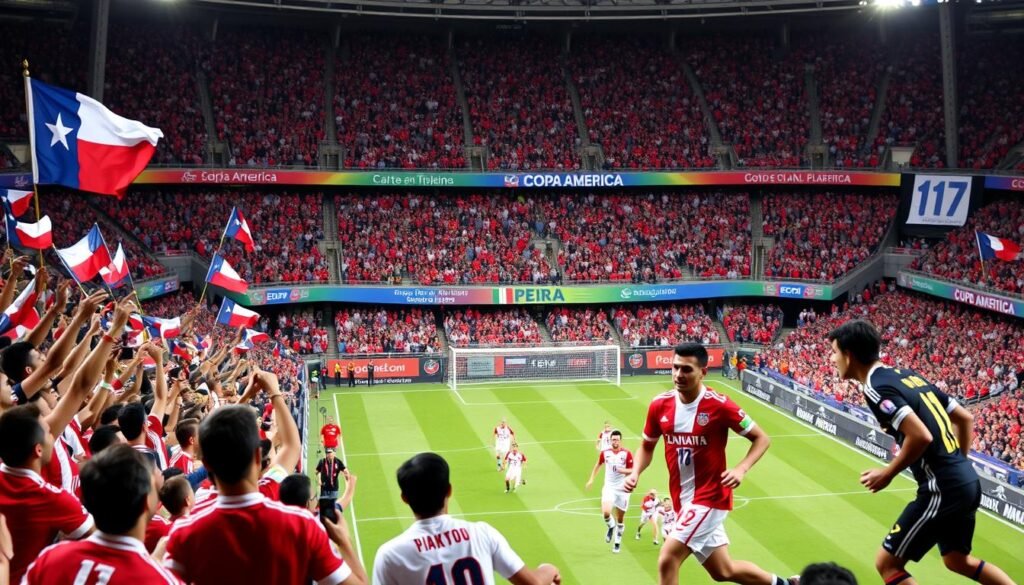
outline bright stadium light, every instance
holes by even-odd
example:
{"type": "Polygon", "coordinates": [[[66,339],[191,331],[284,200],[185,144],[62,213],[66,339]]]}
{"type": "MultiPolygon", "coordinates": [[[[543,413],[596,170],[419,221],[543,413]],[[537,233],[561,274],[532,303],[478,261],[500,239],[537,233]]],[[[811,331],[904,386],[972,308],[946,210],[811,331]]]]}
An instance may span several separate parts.
{"type": "Polygon", "coordinates": [[[874,5],[878,8],[882,10],[888,10],[897,9],[902,7],[906,5],[906,0],[874,0],[874,5]]]}

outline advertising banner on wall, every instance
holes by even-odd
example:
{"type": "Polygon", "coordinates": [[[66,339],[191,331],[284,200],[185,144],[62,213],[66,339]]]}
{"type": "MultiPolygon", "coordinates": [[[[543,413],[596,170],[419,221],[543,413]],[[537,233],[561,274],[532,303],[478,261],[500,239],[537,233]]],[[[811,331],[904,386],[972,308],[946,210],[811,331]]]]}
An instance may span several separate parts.
{"type": "Polygon", "coordinates": [[[171,275],[166,277],[150,280],[144,282],[136,283],[136,290],[138,293],[138,299],[143,300],[153,298],[179,290],[180,284],[179,279],[177,275],[171,275]]]}
{"type": "MultiPolygon", "coordinates": [[[[671,374],[672,362],[674,353],[673,349],[647,348],[636,348],[622,352],[622,375],[671,374]]],[[[722,369],[724,348],[708,348],[709,360],[708,369],[722,369]]]]}
{"type": "Polygon", "coordinates": [[[899,286],[927,294],[984,309],[1015,317],[1024,318],[1024,300],[1017,299],[948,282],[928,277],[921,274],[904,271],[899,271],[897,281],[899,286]]]}
{"type": "Polygon", "coordinates": [[[320,285],[250,289],[245,295],[227,294],[234,300],[246,306],[254,306],[308,302],[335,302],[414,305],[484,305],[579,304],[688,300],[727,297],[757,297],[794,298],[810,300],[832,300],[833,286],[826,285],[786,282],[748,281],[702,281],[644,285],[595,285],[478,287],[354,286],[320,285]]]}
{"type": "MultiPolygon", "coordinates": [[[[374,384],[398,384],[428,382],[443,382],[443,362],[440,356],[421,355],[409,357],[378,357],[372,358],[374,369],[374,384]]],[[[342,385],[347,384],[349,363],[354,363],[355,368],[356,385],[368,385],[368,368],[371,358],[363,357],[354,358],[333,359],[327,360],[328,381],[333,380],[335,365],[340,364],[342,373],[342,385]]]]}
{"type": "MultiPolygon", "coordinates": [[[[895,456],[897,446],[892,437],[874,426],[817,401],[770,378],[748,370],[743,375],[741,386],[743,392],[781,408],[825,433],[835,437],[877,458],[888,462],[895,456]]],[[[1024,491],[1012,486],[1022,484],[1021,472],[1005,465],[996,465],[990,459],[972,453],[971,460],[978,473],[982,486],[982,508],[1020,526],[1024,526],[1024,491]]]]}
{"type": "Polygon", "coordinates": [[[603,188],[642,186],[651,187],[757,185],[801,185],[895,187],[900,184],[900,174],[894,173],[859,171],[771,170],[748,171],[666,172],[661,171],[643,172],[505,173],[387,171],[381,172],[363,171],[325,172],[321,171],[229,168],[225,169],[147,169],[135,180],[135,185],[160,184],[294,185],[423,188],[447,187],[528,189],[533,188],[603,188]]]}

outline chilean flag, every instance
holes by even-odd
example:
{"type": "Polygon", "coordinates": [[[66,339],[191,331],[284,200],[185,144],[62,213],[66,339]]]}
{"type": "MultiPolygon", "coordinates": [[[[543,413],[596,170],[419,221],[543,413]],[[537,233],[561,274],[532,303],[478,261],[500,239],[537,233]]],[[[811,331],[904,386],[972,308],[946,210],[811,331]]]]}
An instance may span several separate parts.
{"type": "Polygon", "coordinates": [[[99,229],[95,223],[93,227],[87,235],[71,247],[57,250],[59,256],[78,283],[90,281],[99,273],[101,269],[110,265],[111,261],[110,255],[99,229]]]}
{"type": "Polygon", "coordinates": [[[121,243],[119,243],[112,262],[107,266],[101,268],[99,272],[104,282],[112,288],[117,288],[126,283],[129,275],[129,269],[121,243]]]}
{"type": "Polygon", "coordinates": [[[41,250],[50,248],[53,244],[52,239],[52,228],[51,221],[48,216],[44,216],[36,223],[27,223],[18,221],[14,216],[6,213],[7,236],[11,245],[18,248],[41,250]]]}
{"type": "Polygon", "coordinates": [[[270,337],[267,333],[247,328],[244,334],[243,341],[253,345],[259,343],[270,341],[270,337]]]}
{"type": "Polygon", "coordinates": [[[247,252],[254,252],[254,241],[248,224],[239,210],[233,208],[225,230],[224,236],[233,238],[238,241],[243,243],[247,252]]]}
{"type": "Polygon", "coordinates": [[[40,317],[35,308],[31,308],[26,315],[23,322],[15,326],[6,332],[0,335],[0,337],[7,337],[13,342],[27,335],[40,321],[40,317]]]}
{"type": "Polygon", "coordinates": [[[27,212],[31,204],[33,195],[33,191],[28,191],[8,189],[0,189],[0,193],[6,202],[10,205],[12,214],[16,217],[20,217],[27,212]]]}
{"type": "Polygon", "coordinates": [[[180,336],[180,316],[173,319],[165,319],[153,317],[143,316],[142,319],[145,326],[153,337],[158,337],[166,339],[174,338],[180,336]]]}
{"type": "Polygon", "coordinates": [[[85,95],[49,85],[32,78],[26,78],[28,104],[30,140],[34,147],[32,151],[33,180],[37,184],[57,184],[85,191],[122,197],[131,183],[144,169],[154,154],[158,140],[163,137],[162,131],[115,114],[100,103],[85,95]]]}
{"type": "Polygon", "coordinates": [[[225,259],[218,254],[214,254],[205,280],[209,283],[223,288],[230,291],[242,294],[247,291],[248,285],[238,274],[225,259]]]}
{"type": "Polygon", "coordinates": [[[976,230],[976,237],[980,256],[982,260],[990,260],[996,258],[1007,261],[1012,261],[1024,258],[1021,253],[1021,246],[1011,240],[996,237],[976,230]]]}
{"type": "Polygon", "coordinates": [[[225,297],[217,317],[217,322],[228,326],[234,329],[241,327],[250,327],[256,324],[260,317],[258,313],[247,309],[239,305],[230,299],[225,297]]]}
{"type": "Polygon", "coordinates": [[[0,316],[0,333],[6,332],[11,329],[19,325],[25,325],[29,319],[31,312],[34,312],[34,306],[37,299],[36,287],[34,282],[29,282],[28,284],[15,300],[0,316]]]}

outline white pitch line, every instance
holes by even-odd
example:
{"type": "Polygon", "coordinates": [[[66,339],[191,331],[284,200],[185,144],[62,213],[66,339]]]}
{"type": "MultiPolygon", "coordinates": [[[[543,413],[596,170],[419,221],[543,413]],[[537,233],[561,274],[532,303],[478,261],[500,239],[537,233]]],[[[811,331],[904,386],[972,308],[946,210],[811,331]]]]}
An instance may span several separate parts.
{"type": "MultiPolygon", "coordinates": [[[[357,519],[355,507],[355,498],[353,498],[348,507],[352,515],[352,529],[355,541],[356,549],[360,562],[364,567],[366,566],[363,557],[358,528],[359,519],[357,519]]],[[[335,420],[340,427],[341,420],[337,397],[338,393],[334,393],[332,400],[336,416],[335,420]]],[[[339,445],[343,461],[347,460],[347,458],[343,436],[339,435],[339,445]]]]}
{"type": "MultiPolygon", "coordinates": [[[[446,386],[442,388],[408,389],[400,390],[358,390],[352,391],[340,390],[336,394],[347,395],[370,395],[397,394],[433,392],[449,392],[453,390],[446,386]]],[[[533,386],[526,383],[510,383],[502,385],[472,385],[462,390],[471,394],[473,391],[508,390],[516,385],[533,386]]],[[[654,383],[647,381],[622,381],[619,386],[645,385],[660,388],[664,391],[671,388],[671,383],[667,384],[654,383]]],[[[598,381],[576,382],[571,384],[578,386],[616,386],[610,382],[598,381]]],[[[567,382],[560,382],[567,385],[567,382]]]]}
{"type": "MultiPolygon", "coordinates": [[[[600,497],[574,500],[561,503],[554,508],[538,509],[503,510],[487,512],[470,512],[449,514],[454,517],[482,517],[500,515],[509,515],[551,513],[555,512],[572,514],[579,512],[592,511],[596,514],[600,509],[599,507],[589,508],[564,508],[565,504],[574,504],[587,501],[599,501],[600,497]]],[[[870,495],[870,491],[861,491],[813,493],[815,494],[797,494],[777,496],[750,497],[745,499],[750,502],[757,501],[766,501],[790,499],[855,496],[870,495]]],[[[369,522],[403,520],[414,520],[414,516],[396,516],[364,518],[358,522],[369,522]]],[[[899,488],[890,491],[897,492],[916,491],[916,488],[899,488]]]]}
{"type": "MultiPolygon", "coordinates": [[[[751,396],[756,404],[762,405],[808,428],[817,430],[814,426],[771,404],[765,403],[751,396]]],[[[821,435],[826,437],[877,464],[881,463],[877,458],[839,439],[818,430],[821,435]]],[[[1024,534],[1024,528],[1016,525],[980,507],[979,511],[1020,533],[1024,534]]],[[[745,396],[750,396],[734,385],[724,381],[723,380],[722,384],[745,396]]],[[[916,480],[901,473],[899,476],[908,481],[916,482],[916,480]]]]}

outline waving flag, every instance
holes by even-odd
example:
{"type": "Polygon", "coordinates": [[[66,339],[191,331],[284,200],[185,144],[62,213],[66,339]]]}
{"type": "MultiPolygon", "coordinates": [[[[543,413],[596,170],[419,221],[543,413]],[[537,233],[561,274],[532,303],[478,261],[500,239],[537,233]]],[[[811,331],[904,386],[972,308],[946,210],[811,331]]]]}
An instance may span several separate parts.
{"type": "Polygon", "coordinates": [[[244,334],[243,341],[253,344],[265,342],[271,339],[267,333],[247,328],[244,334]]]}
{"type": "Polygon", "coordinates": [[[22,338],[30,332],[40,322],[40,317],[35,308],[31,308],[27,313],[22,323],[13,327],[6,332],[0,335],[0,337],[8,337],[12,342],[22,338]]]}
{"type": "Polygon", "coordinates": [[[105,245],[98,226],[96,223],[87,235],[71,247],[57,250],[59,256],[78,283],[92,280],[102,268],[111,265],[111,260],[109,251],[105,245]]]}
{"type": "Polygon", "coordinates": [[[982,260],[1000,259],[1006,261],[1014,261],[1022,258],[1021,250],[1021,246],[1012,240],[997,237],[978,231],[976,237],[980,256],[982,260]]]}
{"type": "Polygon", "coordinates": [[[250,327],[254,325],[258,322],[260,315],[239,305],[230,299],[225,297],[217,317],[217,322],[228,326],[234,329],[241,327],[250,327]]]}
{"type": "Polygon", "coordinates": [[[27,223],[18,221],[13,215],[6,214],[7,237],[11,245],[17,248],[40,250],[47,249],[52,246],[52,228],[51,221],[48,216],[44,216],[36,223],[27,223]]]}
{"type": "Polygon", "coordinates": [[[244,293],[248,290],[248,285],[238,274],[225,259],[218,254],[214,254],[205,280],[209,283],[237,293],[244,293]]]}
{"type": "Polygon", "coordinates": [[[0,193],[11,209],[11,213],[16,217],[20,217],[27,212],[31,204],[33,195],[33,191],[28,191],[8,189],[0,189],[0,193]]]}
{"type": "Polygon", "coordinates": [[[279,342],[275,342],[275,345],[272,354],[275,359],[280,358],[281,354],[281,345],[279,342]]]}
{"type": "Polygon", "coordinates": [[[182,358],[189,362],[192,358],[197,349],[186,342],[182,341],[168,340],[168,347],[172,355],[182,358]]]}
{"type": "Polygon", "coordinates": [[[100,269],[99,273],[106,284],[112,288],[117,288],[127,283],[129,274],[129,268],[123,248],[120,242],[110,264],[100,269]]]}
{"type": "Polygon", "coordinates": [[[6,332],[11,329],[19,325],[25,325],[31,313],[34,312],[34,306],[37,299],[36,287],[34,282],[30,282],[14,301],[4,312],[0,317],[0,333],[6,332]]]}
{"type": "Polygon", "coordinates": [[[254,241],[248,224],[239,210],[233,208],[225,230],[224,236],[232,238],[244,244],[246,251],[250,253],[254,251],[254,241]]]}
{"type": "Polygon", "coordinates": [[[181,327],[180,322],[180,316],[173,319],[165,319],[154,317],[143,316],[142,320],[146,328],[153,337],[158,337],[166,339],[171,339],[179,336],[181,327]]]}
{"type": "Polygon", "coordinates": [[[33,181],[38,184],[57,184],[81,190],[121,197],[131,183],[144,169],[154,154],[158,140],[163,137],[162,131],[115,114],[100,103],[85,95],[49,85],[34,79],[26,78],[32,149],[33,181]]]}

